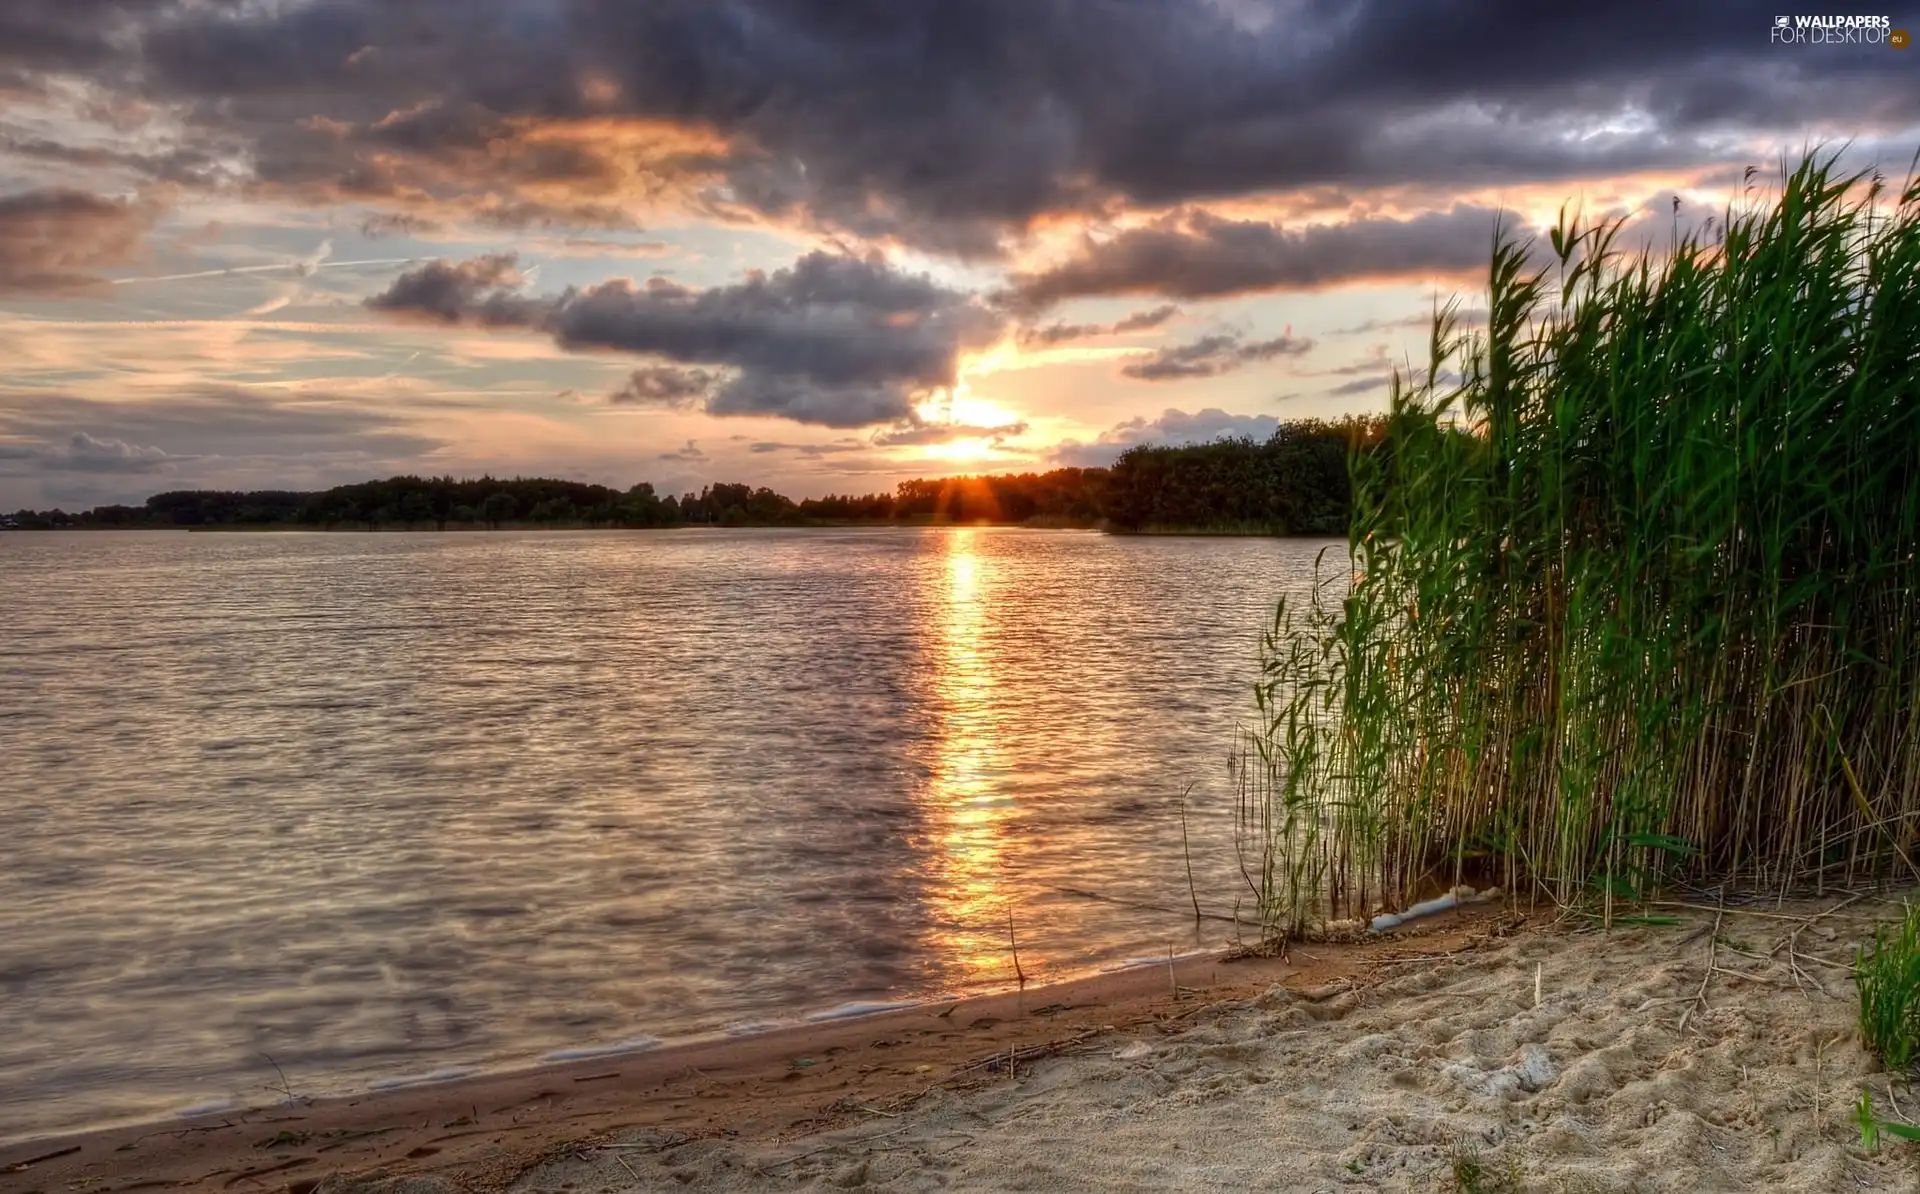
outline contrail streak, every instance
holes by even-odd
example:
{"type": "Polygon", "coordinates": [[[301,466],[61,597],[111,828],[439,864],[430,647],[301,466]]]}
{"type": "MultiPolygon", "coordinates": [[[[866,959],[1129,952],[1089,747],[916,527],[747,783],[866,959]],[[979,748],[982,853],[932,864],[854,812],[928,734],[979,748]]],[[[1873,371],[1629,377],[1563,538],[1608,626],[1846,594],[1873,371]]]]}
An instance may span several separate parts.
{"type": "Polygon", "coordinates": [[[111,284],[120,285],[174,281],[291,270],[309,273],[318,270],[366,266],[380,266],[410,264],[418,258],[392,258],[348,261],[333,261],[315,265],[305,261],[263,265],[233,267],[167,275],[112,279],[111,284]]]}

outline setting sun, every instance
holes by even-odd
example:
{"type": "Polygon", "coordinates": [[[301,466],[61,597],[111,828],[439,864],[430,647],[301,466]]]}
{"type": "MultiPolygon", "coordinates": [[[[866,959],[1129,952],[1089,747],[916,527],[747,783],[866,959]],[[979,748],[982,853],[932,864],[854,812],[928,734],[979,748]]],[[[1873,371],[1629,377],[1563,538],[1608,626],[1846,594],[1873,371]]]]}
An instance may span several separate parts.
{"type": "Polygon", "coordinates": [[[950,394],[921,403],[917,408],[918,415],[925,422],[985,428],[1002,428],[1017,425],[1022,420],[1020,415],[995,401],[975,396],[963,379],[950,394]]]}
{"type": "Polygon", "coordinates": [[[969,438],[941,444],[930,445],[922,450],[921,455],[934,459],[966,462],[982,460],[992,455],[994,450],[993,442],[985,438],[969,438]]]}

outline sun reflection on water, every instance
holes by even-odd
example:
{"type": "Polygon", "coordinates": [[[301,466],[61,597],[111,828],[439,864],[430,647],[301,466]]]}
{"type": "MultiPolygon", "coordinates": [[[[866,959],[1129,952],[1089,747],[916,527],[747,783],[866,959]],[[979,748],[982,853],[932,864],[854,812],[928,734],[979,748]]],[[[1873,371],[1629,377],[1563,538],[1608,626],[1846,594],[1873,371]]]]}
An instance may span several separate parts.
{"type": "Polygon", "coordinates": [[[1020,811],[998,782],[1006,771],[994,649],[988,639],[995,590],[992,558],[977,551],[977,531],[959,530],[948,534],[944,567],[930,573],[930,612],[935,621],[936,666],[932,679],[936,726],[930,781],[922,797],[925,838],[921,844],[930,872],[930,931],[938,954],[958,960],[961,983],[1003,982],[1013,977],[1005,929],[1011,898],[1007,870],[1007,834],[1020,811]]]}

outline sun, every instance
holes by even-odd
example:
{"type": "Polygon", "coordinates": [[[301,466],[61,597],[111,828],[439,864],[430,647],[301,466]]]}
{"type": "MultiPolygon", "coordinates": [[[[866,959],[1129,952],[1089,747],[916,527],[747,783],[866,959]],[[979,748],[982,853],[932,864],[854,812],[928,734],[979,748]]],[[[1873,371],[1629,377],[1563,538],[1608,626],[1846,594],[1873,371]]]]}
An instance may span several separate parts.
{"type": "Polygon", "coordinates": [[[950,390],[920,403],[915,412],[922,424],[935,428],[947,426],[979,432],[936,443],[921,445],[918,454],[929,459],[965,463],[985,460],[995,455],[1003,440],[1024,430],[1024,421],[1019,414],[996,402],[972,394],[964,377],[950,390]]]}
{"type": "Polygon", "coordinates": [[[915,411],[921,421],[930,424],[946,424],[985,428],[1004,428],[1016,425],[1022,421],[1019,414],[994,401],[973,395],[964,380],[947,393],[931,398],[918,404],[915,411]]]}
{"type": "Polygon", "coordinates": [[[934,459],[963,463],[983,460],[994,454],[995,446],[992,440],[982,437],[955,440],[926,446],[922,451],[922,455],[934,459]]]}

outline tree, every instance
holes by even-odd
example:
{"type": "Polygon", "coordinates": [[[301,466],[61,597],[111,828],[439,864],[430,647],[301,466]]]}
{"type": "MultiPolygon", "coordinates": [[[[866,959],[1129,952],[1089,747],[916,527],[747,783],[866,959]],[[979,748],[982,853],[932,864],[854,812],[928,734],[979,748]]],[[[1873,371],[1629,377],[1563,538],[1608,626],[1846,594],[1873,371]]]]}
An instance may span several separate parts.
{"type": "Polygon", "coordinates": [[[409,525],[436,519],[433,502],[427,493],[421,490],[414,490],[405,494],[399,504],[400,519],[409,525]]]}
{"type": "Polygon", "coordinates": [[[561,522],[573,520],[577,511],[572,502],[563,496],[537,502],[529,513],[530,519],[537,522],[561,522]]]}
{"type": "Polygon", "coordinates": [[[430,495],[430,506],[435,523],[436,531],[444,532],[448,521],[455,509],[454,487],[455,483],[451,477],[443,477],[435,480],[430,495]]]}
{"type": "Polygon", "coordinates": [[[513,495],[504,491],[497,491],[487,497],[482,504],[481,512],[490,529],[498,530],[504,522],[512,519],[518,511],[518,504],[513,495]]]}

